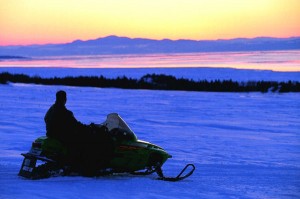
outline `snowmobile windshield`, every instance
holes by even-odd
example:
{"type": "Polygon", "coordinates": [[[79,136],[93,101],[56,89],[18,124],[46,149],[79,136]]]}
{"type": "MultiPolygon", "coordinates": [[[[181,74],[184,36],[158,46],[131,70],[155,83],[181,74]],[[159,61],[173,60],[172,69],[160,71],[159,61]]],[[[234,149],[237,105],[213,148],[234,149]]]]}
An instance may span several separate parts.
{"type": "Polygon", "coordinates": [[[134,133],[123,119],[116,113],[112,113],[108,115],[106,121],[101,125],[105,125],[111,133],[113,131],[111,130],[118,129],[120,131],[126,132],[127,136],[131,137],[132,139],[137,140],[137,138],[135,134],[134,133]]]}

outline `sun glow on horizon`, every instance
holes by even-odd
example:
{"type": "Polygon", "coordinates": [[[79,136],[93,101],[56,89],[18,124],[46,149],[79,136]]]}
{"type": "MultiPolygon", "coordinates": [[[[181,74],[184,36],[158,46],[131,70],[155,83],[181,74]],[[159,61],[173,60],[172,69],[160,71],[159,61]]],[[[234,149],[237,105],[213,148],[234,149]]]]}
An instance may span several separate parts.
{"type": "Polygon", "coordinates": [[[213,0],[209,1],[201,0],[190,0],[186,1],[178,0],[125,0],[121,1],[115,0],[106,1],[102,0],[87,0],[83,1],[75,0],[53,0],[49,1],[45,0],[2,0],[0,3],[0,45],[21,45],[55,43],[64,43],[79,39],[84,40],[93,39],[110,35],[124,36],[132,38],[169,39],[192,39],[196,40],[211,39],[227,39],[241,37],[250,38],[262,36],[279,37],[283,37],[300,36],[300,14],[299,10],[300,6],[300,1],[296,0],[247,0],[243,1],[231,0],[213,0]]]}

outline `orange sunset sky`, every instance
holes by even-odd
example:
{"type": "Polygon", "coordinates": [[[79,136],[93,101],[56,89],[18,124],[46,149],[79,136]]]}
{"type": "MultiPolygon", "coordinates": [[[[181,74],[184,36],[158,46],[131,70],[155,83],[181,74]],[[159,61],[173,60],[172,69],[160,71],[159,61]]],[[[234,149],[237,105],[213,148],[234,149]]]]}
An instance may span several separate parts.
{"type": "Polygon", "coordinates": [[[277,37],[285,37],[300,36],[300,0],[0,0],[0,46],[11,45],[44,44],[49,43],[64,43],[79,39],[83,40],[94,39],[111,35],[124,36],[132,38],[171,39],[187,39],[202,40],[207,39],[211,40],[236,38],[241,37],[250,38],[262,36],[277,37]]]}

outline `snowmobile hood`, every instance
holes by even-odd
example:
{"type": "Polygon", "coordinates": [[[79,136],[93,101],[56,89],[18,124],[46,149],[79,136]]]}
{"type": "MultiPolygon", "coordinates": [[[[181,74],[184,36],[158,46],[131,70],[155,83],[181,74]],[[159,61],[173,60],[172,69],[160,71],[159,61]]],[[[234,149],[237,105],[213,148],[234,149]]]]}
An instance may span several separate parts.
{"type": "Polygon", "coordinates": [[[161,153],[162,154],[163,154],[168,158],[172,158],[172,155],[169,154],[161,147],[152,143],[141,140],[137,140],[137,143],[141,145],[139,146],[143,146],[143,147],[148,149],[150,150],[154,150],[161,153]]]}

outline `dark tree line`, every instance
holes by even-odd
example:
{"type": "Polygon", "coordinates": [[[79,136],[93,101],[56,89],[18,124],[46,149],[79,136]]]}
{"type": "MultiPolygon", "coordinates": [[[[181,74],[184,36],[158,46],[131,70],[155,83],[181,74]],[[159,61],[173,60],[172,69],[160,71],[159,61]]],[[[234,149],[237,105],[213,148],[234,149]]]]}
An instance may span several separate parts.
{"type": "Polygon", "coordinates": [[[148,74],[139,79],[128,78],[124,76],[113,79],[100,76],[87,76],[69,77],[71,76],[60,78],[56,77],[52,78],[42,78],[38,76],[30,76],[22,74],[12,74],[5,72],[0,74],[0,83],[5,84],[9,82],[16,83],[28,83],[48,85],[62,85],[75,86],[98,87],[106,88],[110,87],[128,89],[140,89],[163,90],[171,90],[194,91],[228,92],[300,92],[300,82],[296,81],[281,82],[271,81],[256,81],[240,82],[229,80],[216,80],[210,81],[204,80],[196,81],[188,79],[173,77],[175,76],[166,75],[148,74]]]}

